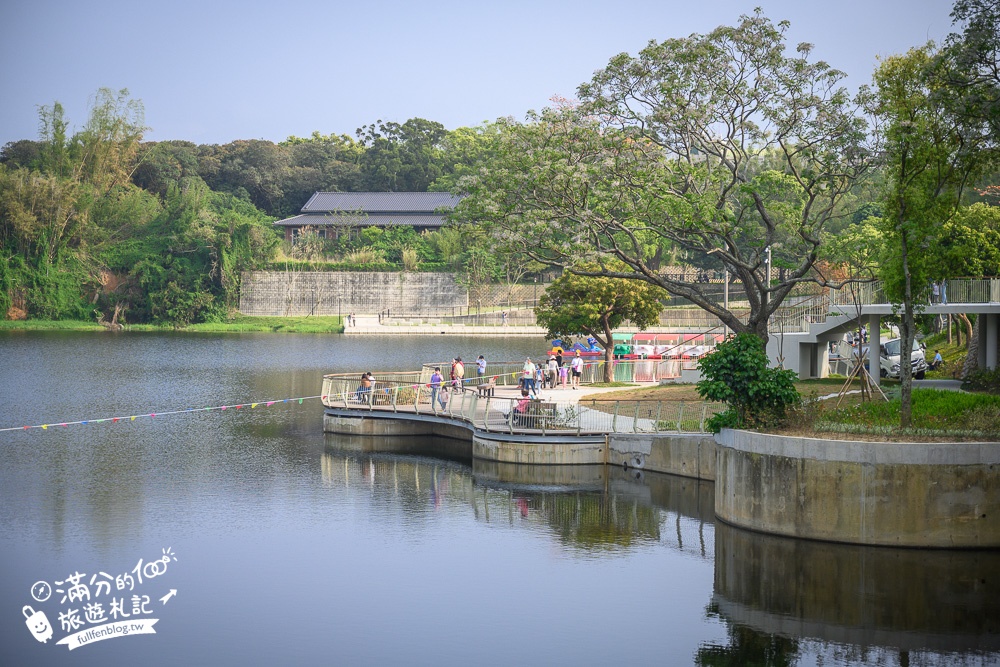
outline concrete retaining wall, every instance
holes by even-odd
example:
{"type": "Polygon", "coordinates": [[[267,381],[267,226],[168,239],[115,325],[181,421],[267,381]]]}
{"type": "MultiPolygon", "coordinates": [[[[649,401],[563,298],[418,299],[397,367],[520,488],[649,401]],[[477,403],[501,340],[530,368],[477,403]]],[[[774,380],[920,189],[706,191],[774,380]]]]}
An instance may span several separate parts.
{"type": "Polygon", "coordinates": [[[351,313],[372,314],[386,310],[402,312],[417,303],[426,308],[464,308],[468,306],[468,294],[465,288],[457,283],[453,274],[439,273],[321,272],[292,272],[265,271],[245,273],[242,277],[240,296],[240,312],[245,315],[258,316],[333,316],[351,313]]]}
{"type": "Polygon", "coordinates": [[[777,436],[725,429],[718,437],[715,510],[721,520],[742,527],[780,535],[859,544],[932,547],[1000,547],[1000,443],[872,443],[777,436]]]}
{"type": "Polygon", "coordinates": [[[524,438],[494,438],[486,437],[481,433],[477,433],[473,438],[472,458],[507,463],[546,465],[582,465],[603,464],[605,460],[605,439],[579,439],[568,442],[557,442],[554,438],[538,437],[528,441],[524,438]]]}
{"type": "Polygon", "coordinates": [[[672,434],[668,435],[634,434],[621,435],[615,434],[609,436],[609,448],[607,462],[612,465],[619,465],[705,480],[715,480],[716,444],[713,436],[708,434],[672,434]]]}

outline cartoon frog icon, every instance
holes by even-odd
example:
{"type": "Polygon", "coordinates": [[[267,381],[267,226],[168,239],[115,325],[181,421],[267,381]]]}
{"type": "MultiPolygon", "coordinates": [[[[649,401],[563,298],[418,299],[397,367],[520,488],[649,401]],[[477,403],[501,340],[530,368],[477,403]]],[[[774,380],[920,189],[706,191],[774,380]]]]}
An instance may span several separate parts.
{"type": "Polygon", "coordinates": [[[38,641],[44,643],[53,637],[53,631],[52,627],[43,611],[35,611],[31,606],[23,606],[23,613],[26,619],[26,624],[29,630],[38,641]]]}

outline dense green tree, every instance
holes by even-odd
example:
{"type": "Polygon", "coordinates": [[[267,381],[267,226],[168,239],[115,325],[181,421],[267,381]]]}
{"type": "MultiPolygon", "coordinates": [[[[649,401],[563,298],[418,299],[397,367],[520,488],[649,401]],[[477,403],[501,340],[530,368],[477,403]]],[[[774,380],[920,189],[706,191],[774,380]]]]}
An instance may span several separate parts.
{"type": "Polygon", "coordinates": [[[981,173],[996,159],[996,138],[983,131],[982,118],[975,109],[970,113],[966,100],[970,89],[952,85],[942,64],[947,62],[932,44],[884,60],[875,74],[872,112],[881,125],[887,184],[884,202],[883,232],[889,249],[881,269],[887,296],[901,307],[901,426],[911,425],[911,351],[917,312],[929,299],[931,281],[940,279],[943,225],[952,218],[960,203],[963,189],[976,174],[981,173]]]}
{"type": "Polygon", "coordinates": [[[429,187],[429,191],[452,191],[457,189],[459,180],[463,177],[472,175],[480,167],[488,164],[494,155],[499,128],[495,123],[486,123],[476,127],[461,127],[448,133],[443,139],[441,160],[443,173],[429,187]]]}
{"type": "Polygon", "coordinates": [[[142,149],[144,153],[142,161],[138,164],[132,176],[132,182],[138,186],[161,197],[165,197],[170,186],[176,184],[183,178],[198,176],[198,150],[195,144],[185,141],[166,141],[144,144],[142,149]]]}
{"type": "Polygon", "coordinates": [[[447,132],[440,123],[414,117],[402,124],[379,120],[356,130],[359,140],[365,149],[360,158],[361,182],[366,190],[385,192],[398,192],[407,191],[422,192],[427,191],[429,185],[445,172],[441,144],[447,132]]]}
{"type": "Polygon", "coordinates": [[[748,331],[766,339],[768,319],[796,284],[811,280],[825,223],[840,213],[838,205],[865,167],[866,128],[846,90],[838,85],[844,75],[823,62],[810,62],[808,45],[799,45],[797,55],[786,54],[785,23],[775,25],[759,13],[706,34],[651,43],[636,57],[621,53],[578,90],[582,103],[530,115],[527,124],[501,120],[496,160],[460,184],[471,195],[459,204],[455,217],[487,226],[497,246],[551,265],[571,266],[582,258],[594,259],[592,275],[641,280],[685,298],[717,316],[735,332],[748,331]],[[694,254],[714,257],[740,280],[750,315],[745,318],[723,307],[713,290],[658,271],[650,260],[652,250],[672,246],[694,254]],[[765,276],[766,249],[778,245],[788,264],[783,280],[765,276]],[[614,259],[617,269],[600,263],[599,258],[614,259]]]}
{"type": "Polygon", "coordinates": [[[335,191],[350,192],[362,189],[359,163],[363,150],[362,145],[346,135],[323,135],[315,131],[309,138],[290,137],[280,145],[289,154],[289,166],[282,180],[283,197],[280,205],[274,214],[281,216],[295,215],[316,191],[335,191]]]}
{"type": "Polygon", "coordinates": [[[1000,208],[977,202],[971,206],[959,208],[951,219],[942,226],[934,259],[937,265],[933,272],[941,278],[957,276],[990,277],[1000,276],[1000,208]]]}
{"type": "Polygon", "coordinates": [[[0,308],[5,315],[14,314],[12,307],[31,318],[54,319],[83,317],[86,310],[83,294],[84,286],[92,281],[93,273],[79,251],[86,229],[87,213],[78,200],[81,190],[80,185],[74,181],[25,169],[10,169],[0,164],[0,301],[0,308]]]}
{"type": "MultiPolygon", "coordinates": [[[[605,349],[604,377],[606,382],[613,382],[613,331],[627,320],[642,330],[656,323],[668,295],[663,289],[650,283],[631,280],[574,274],[567,272],[555,280],[546,290],[535,309],[538,324],[546,328],[548,337],[555,338],[584,335],[594,337],[605,349]]],[[[590,267],[582,266],[581,271],[588,271],[590,267]]]]}
{"type": "Polygon", "coordinates": [[[0,163],[5,165],[12,169],[20,168],[31,169],[39,169],[41,164],[41,154],[42,146],[41,142],[32,140],[19,140],[9,142],[0,149],[0,163]]]}
{"type": "Polygon", "coordinates": [[[163,210],[126,244],[108,246],[100,258],[123,286],[110,299],[113,305],[122,304],[121,311],[129,320],[179,324],[217,319],[238,305],[240,277],[244,271],[260,268],[271,258],[278,242],[267,218],[246,201],[228,194],[211,192],[200,179],[195,178],[170,187],[163,210]]]}
{"type": "Polygon", "coordinates": [[[275,212],[283,194],[281,184],[289,162],[288,153],[272,142],[263,140],[238,140],[222,146],[200,147],[199,173],[212,189],[233,194],[247,199],[258,208],[270,214],[275,212]]]}

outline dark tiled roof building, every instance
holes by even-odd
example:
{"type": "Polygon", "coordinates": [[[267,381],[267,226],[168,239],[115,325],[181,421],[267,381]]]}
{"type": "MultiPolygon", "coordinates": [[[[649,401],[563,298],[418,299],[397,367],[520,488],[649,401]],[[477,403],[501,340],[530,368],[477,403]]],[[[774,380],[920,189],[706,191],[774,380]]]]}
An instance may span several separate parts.
{"type": "Polygon", "coordinates": [[[446,192],[362,192],[352,193],[330,192],[316,192],[302,208],[299,215],[277,221],[273,224],[284,228],[286,241],[293,241],[303,227],[313,228],[323,237],[334,237],[350,230],[373,226],[383,227],[400,225],[412,227],[418,232],[425,230],[436,230],[444,224],[447,211],[453,208],[458,201],[458,197],[446,192]]]}

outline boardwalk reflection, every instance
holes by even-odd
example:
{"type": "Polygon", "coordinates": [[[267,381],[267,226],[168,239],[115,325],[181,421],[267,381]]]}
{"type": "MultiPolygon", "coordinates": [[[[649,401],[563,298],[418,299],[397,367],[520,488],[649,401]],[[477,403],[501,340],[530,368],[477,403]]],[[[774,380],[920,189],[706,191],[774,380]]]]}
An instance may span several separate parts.
{"type": "MultiPolygon", "coordinates": [[[[756,642],[759,649],[789,655],[797,652],[797,642],[817,643],[809,651],[823,653],[840,662],[874,664],[905,664],[919,655],[934,662],[953,652],[993,660],[1000,649],[1000,552],[874,548],[791,539],[750,532],[719,523],[716,527],[715,593],[709,611],[730,623],[732,648],[739,648],[740,660],[747,659],[747,646],[756,642]],[[770,637],[770,641],[760,642],[760,636],[770,637]],[[756,636],[745,636],[750,629],[756,636]]],[[[727,664],[716,655],[705,664],[727,664]]]]}
{"type": "Polygon", "coordinates": [[[447,457],[456,453],[447,439],[409,437],[405,438],[329,436],[321,466],[326,484],[368,488],[371,493],[421,513],[427,508],[471,511],[478,521],[542,528],[569,547],[586,551],[626,549],[639,544],[659,544],[707,559],[712,558],[712,484],[664,475],[639,473],[601,466],[529,466],[476,461],[463,465],[450,460],[429,458],[425,454],[447,457]]]}
{"type": "Polygon", "coordinates": [[[545,533],[579,556],[609,555],[658,546],[714,563],[714,593],[706,600],[707,614],[727,624],[728,643],[704,643],[693,658],[702,665],[791,664],[814,657],[822,664],[995,664],[1000,656],[1000,552],[940,551],[862,547],[774,537],[738,529],[714,521],[714,484],[690,479],[603,466],[530,466],[461,460],[447,439],[330,437],[321,462],[324,483],[365,491],[379,504],[419,522],[437,511],[471,513],[477,521],[545,533]],[[428,452],[458,460],[428,458],[428,452]]]}

